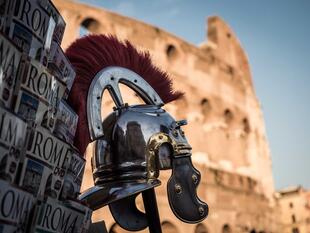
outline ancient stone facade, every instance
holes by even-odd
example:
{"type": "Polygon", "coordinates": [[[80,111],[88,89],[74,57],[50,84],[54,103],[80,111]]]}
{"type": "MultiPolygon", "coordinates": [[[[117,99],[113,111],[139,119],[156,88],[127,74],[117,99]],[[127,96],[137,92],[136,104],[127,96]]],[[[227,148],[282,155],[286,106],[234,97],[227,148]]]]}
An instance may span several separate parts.
{"type": "Polygon", "coordinates": [[[281,190],[276,193],[276,197],[281,211],[279,215],[281,219],[280,232],[287,233],[310,233],[310,192],[305,190],[300,186],[288,188],[281,190]]]}
{"type": "MultiPolygon", "coordinates": [[[[196,225],[190,225],[182,223],[173,215],[169,207],[166,195],[165,184],[157,188],[159,208],[164,232],[196,233],[247,232],[277,232],[277,223],[274,212],[277,208],[275,202],[270,153],[266,137],[264,122],[259,102],[255,94],[248,59],[235,34],[221,18],[215,16],[208,19],[206,41],[199,46],[193,45],[157,27],[105,10],[70,1],[53,0],[67,22],[67,26],[63,44],[64,49],[78,36],[81,27],[93,33],[105,33],[114,34],[123,39],[128,39],[139,48],[149,50],[156,64],[171,75],[176,88],[185,91],[185,97],[164,107],[177,119],[187,118],[190,124],[185,127],[186,134],[193,148],[193,161],[202,174],[202,179],[199,191],[201,197],[208,202],[210,209],[209,217],[200,224],[196,225]]],[[[109,232],[122,232],[114,222],[106,207],[94,213],[94,220],[105,219],[109,232]]],[[[84,181],[84,189],[93,185],[90,167],[88,163],[84,181]]],[[[165,181],[169,176],[169,172],[162,172],[160,178],[165,181]]],[[[88,150],[90,153],[91,145],[88,150]]]]}

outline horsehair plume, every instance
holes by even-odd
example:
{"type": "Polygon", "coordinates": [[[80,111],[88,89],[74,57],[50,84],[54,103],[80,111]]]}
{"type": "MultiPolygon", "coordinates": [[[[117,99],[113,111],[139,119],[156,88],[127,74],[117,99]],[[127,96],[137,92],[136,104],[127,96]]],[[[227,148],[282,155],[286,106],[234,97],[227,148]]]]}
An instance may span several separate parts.
{"type": "Polygon", "coordinates": [[[162,71],[152,63],[149,52],[140,52],[127,40],[122,42],[112,35],[90,35],[81,38],[72,43],[66,51],[66,55],[75,69],[77,75],[68,98],[69,105],[75,110],[79,117],[77,129],[74,142],[75,146],[79,149],[80,153],[84,154],[87,146],[91,141],[88,127],[87,116],[87,97],[90,84],[98,72],[107,67],[112,66],[120,66],[131,70],[138,74],[149,83],[162,99],[165,104],[181,97],[183,93],[173,91],[172,82],[167,73],[162,71]]]}

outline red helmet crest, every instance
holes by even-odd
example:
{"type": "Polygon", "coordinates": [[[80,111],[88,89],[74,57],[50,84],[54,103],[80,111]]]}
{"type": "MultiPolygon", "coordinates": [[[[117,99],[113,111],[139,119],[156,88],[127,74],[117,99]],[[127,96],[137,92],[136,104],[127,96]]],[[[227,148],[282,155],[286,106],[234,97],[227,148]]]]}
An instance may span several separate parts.
{"type": "Polygon", "coordinates": [[[139,75],[149,83],[162,99],[164,103],[167,103],[177,99],[183,95],[181,92],[175,92],[172,88],[172,82],[167,73],[162,71],[152,63],[149,52],[140,52],[127,40],[122,42],[112,35],[108,36],[104,35],[89,35],[75,41],[66,51],[66,55],[75,69],[77,76],[74,82],[69,96],[68,101],[71,106],[77,113],[79,118],[75,140],[75,145],[81,153],[85,152],[87,146],[91,141],[88,127],[87,114],[87,98],[90,85],[97,73],[103,69],[110,66],[120,66],[131,70],[139,75]]]}

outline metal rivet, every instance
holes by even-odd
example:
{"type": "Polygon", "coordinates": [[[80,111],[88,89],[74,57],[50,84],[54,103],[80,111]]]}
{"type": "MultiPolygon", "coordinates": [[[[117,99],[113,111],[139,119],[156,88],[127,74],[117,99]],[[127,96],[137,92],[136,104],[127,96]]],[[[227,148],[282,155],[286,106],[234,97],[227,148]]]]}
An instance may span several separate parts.
{"type": "Polygon", "coordinates": [[[196,185],[198,181],[198,177],[194,174],[193,173],[192,178],[193,181],[196,185]]]}
{"type": "Polygon", "coordinates": [[[175,137],[178,137],[178,132],[179,131],[175,130],[174,129],[173,134],[175,137]]]}
{"type": "Polygon", "coordinates": [[[200,216],[204,215],[205,210],[204,209],[201,205],[198,209],[200,216]]]}
{"type": "Polygon", "coordinates": [[[176,184],[175,187],[175,192],[178,194],[182,193],[182,187],[178,184],[176,184]]]}

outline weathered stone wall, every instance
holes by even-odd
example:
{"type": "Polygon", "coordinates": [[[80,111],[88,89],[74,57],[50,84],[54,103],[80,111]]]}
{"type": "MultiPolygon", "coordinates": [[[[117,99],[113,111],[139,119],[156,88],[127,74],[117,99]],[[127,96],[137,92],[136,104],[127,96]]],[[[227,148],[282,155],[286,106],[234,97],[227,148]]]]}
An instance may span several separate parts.
{"type": "MultiPolygon", "coordinates": [[[[193,160],[202,173],[202,182],[199,191],[210,206],[210,217],[200,225],[191,225],[180,223],[171,212],[167,201],[164,184],[157,190],[160,213],[164,228],[168,232],[220,232],[224,232],[223,228],[232,232],[248,232],[252,230],[268,232],[276,232],[276,227],[273,223],[274,201],[273,197],[274,189],[270,154],[266,136],[264,122],[260,106],[255,94],[248,60],[246,55],[234,33],[220,17],[209,17],[206,41],[199,46],[193,45],[163,30],[151,25],[101,9],[70,1],[53,0],[67,22],[67,26],[63,44],[64,49],[78,36],[81,25],[93,33],[105,33],[114,34],[123,39],[128,39],[139,48],[149,50],[156,64],[169,73],[173,79],[176,89],[183,90],[186,94],[184,98],[164,107],[177,119],[187,118],[190,124],[185,127],[186,134],[193,148],[193,160]]],[[[105,219],[109,230],[114,222],[106,208],[95,212],[94,219],[105,219]]],[[[89,165],[85,175],[84,188],[92,186],[90,166],[89,165]]],[[[161,177],[169,177],[165,172],[161,177]]],[[[88,155],[92,152],[90,146],[88,155]]]]}
{"type": "Polygon", "coordinates": [[[293,187],[282,190],[276,193],[277,198],[279,206],[281,210],[279,216],[281,220],[280,232],[287,233],[310,233],[310,193],[305,190],[301,186],[297,187],[293,187]]]}

